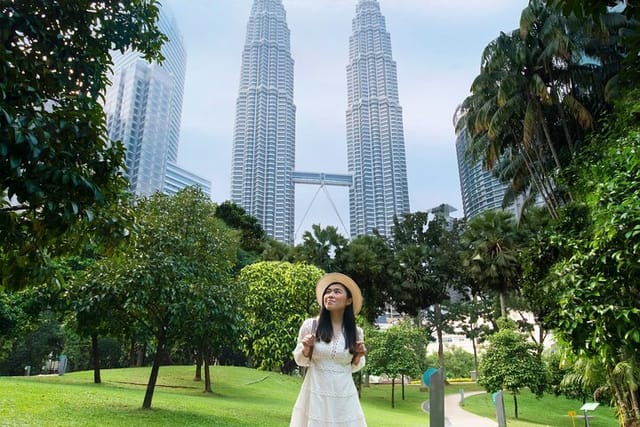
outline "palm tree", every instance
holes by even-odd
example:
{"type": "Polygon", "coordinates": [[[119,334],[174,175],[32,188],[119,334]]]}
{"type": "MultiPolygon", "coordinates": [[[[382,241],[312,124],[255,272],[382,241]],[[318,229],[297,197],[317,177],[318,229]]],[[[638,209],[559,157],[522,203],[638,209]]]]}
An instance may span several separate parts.
{"type": "Polygon", "coordinates": [[[521,275],[519,256],[520,237],[513,214],[500,210],[489,210],[470,220],[462,236],[466,249],[463,255],[463,263],[468,270],[471,276],[482,288],[498,294],[502,318],[506,316],[505,295],[517,289],[521,275]]]}
{"type": "Polygon", "coordinates": [[[480,74],[473,82],[470,95],[460,106],[457,130],[467,132],[470,140],[467,156],[473,162],[481,160],[485,169],[494,170],[494,175],[511,185],[505,203],[520,195],[535,200],[536,195],[542,197],[552,217],[557,218],[557,208],[572,198],[561,185],[561,174],[574,157],[583,138],[585,130],[592,128],[598,116],[605,111],[604,86],[611,72],[594,72],[605,68],[601,64],[585,62],[585,47],[594,40],[589,28],[582,28],[574,17],[567,17],[548,8],[545,0],[532,0],[523,11],[519,29],[508,33],[502,33],[484,49],[480,74]]]}

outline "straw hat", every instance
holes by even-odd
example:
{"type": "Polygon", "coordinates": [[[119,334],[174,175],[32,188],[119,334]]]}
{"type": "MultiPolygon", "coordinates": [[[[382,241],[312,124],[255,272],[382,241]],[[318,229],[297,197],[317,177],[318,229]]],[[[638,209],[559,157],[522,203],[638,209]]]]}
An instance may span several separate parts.
{"type": "Polygon", "coordinates": [[[358,286],[351,278],[343,274],[334,272],[326,274],[319,280],[316,286],[316,296],[318,304],[323,308],[323,296],[324,292],[328,286],[335,283],[339,283],[349,290],[351,294],[354,315],[357,315],[361,311],[363,299],[360,288],[358,286]]]}

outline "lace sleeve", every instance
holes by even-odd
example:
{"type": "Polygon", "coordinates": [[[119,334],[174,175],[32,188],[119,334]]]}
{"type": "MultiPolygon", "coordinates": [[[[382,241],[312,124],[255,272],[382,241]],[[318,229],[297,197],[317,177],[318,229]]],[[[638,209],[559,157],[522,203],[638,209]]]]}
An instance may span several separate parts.
{"type": "Polygon", "coordinates": [[[303,348],[302,341],[303,337],[309,334],[313,333],[312,328],[313,323],[313,319],[306,319],[301,326],[299,330],[297,342],[295,349],[293,350],[293,354],[295,362],[300,366],[306,367],[309,366],[310,358],[303,356],[303,348]]]}
{"type": "MultiPolygon", "coordinates": [[[[352,368],[352,372],[356,372],[360,370],[364,367],[366,362],[366,358],[365,356],[361,356],[357,364],[352,364],[351,367],[352,368]]],[[[363,330],[359,327],[357,327],[356,341],[360,341],[364,342],[364,334],[363,330]]]]}

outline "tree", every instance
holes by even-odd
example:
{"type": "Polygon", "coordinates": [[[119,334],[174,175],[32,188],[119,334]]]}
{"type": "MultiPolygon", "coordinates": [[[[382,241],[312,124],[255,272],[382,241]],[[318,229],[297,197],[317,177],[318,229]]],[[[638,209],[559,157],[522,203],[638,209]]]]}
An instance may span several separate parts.
{"type": "Polygon", "coordinates": [[[303,234],[303,243],[295,248],[298,261],[304,261],[317,266],[327,272],[337,271],[336,259],[340,252],[347,243],[347,241],[338,231],[336,227],[330,226],[323,228],[319,225],[316,224],[312,225],[312,232],[306,230],[303,234]]]}
{"type": "MultiPolygon", "coordinates": [[[[480,73],[471,86],[471,95],[465,99],[459,110],[458,131],[466,131],[470,141],[466,155],[473,162],[482,160],[484,167],[509,185],[503,204],[507,205],[519,195],[534,203],[536,196],[542,197],[550,214],[556,218],[560,206],[571,200],[572,195],[559,177],[583,144],[585,132],[595,126],[610,106],[605,100],[605,85],[618,70],[623,52],[617,52],[608,45],[596,43],[596,32],[593,26],[585,25],[572,14],[564,14],[547,6],[548,1],[532,0],[522,13],[519,29],[508,33],[502,33],[486,47],[483,53],[480,73]],[[598,58],[602,61],[584,61],[587,56],[598,58]]],[[[616,29],[610,28],[605,36],[615,36],[616,29]]]]}
{"type": "Polygon", "coordinates": [[[156,1],[132,0],[108,3],[89,0],[56,3],[8,0],[0,5],[0,111],[0,266],[2,270],[0,286],[15,288],[48,276],[41,269],[48,264],[50,253],[60,238],[80,219],[99,224],[102,230],[121,235],[123,231],[122,217],[118,210],[109,211],[107,216],[98,215],[99,210],[126,197],[124,190],[127,184],[123,177],[124,157],[122,145],[108,140],[101,100],[108,83],[108,73],[111,65],[110,50],[134,49],[142,53],[147,60],[160,59],[160,47],[165,38],[157,28],[158,8],[156,1]]]}
{"type": "Polygon", "coordinates": [[[583,153],[580,164],[575,167],[575,189],[580,201],[579,205],[588,209],[587,224],[581,232],[560,236],[569,256],[557,262],[542,283],[546,292],[554,292],[557,302],[547,317],[558,335],[571,345],[574,351],[583,353],[588,357],[597,358],[605,369],[608,385],[612,391],[625,427],[637,427],[640,423],[640,393],[637,385],[640,380],[640,310],[637,304],[640,293],[640,200],[638,196],[640,189],[640,149],[638,113],[640,106],[637,100],[640,93],[637,89],[616,106],[616,114],[603,132],[595,136],[590,148],[583,153]]]}
{"type": "Polygon", "coordinates": [[[285,373],[291,371],[294,365],[292,352],[295,347],[299,329],[304,319],[318,313],[319,307],[315,298],[315,285],[324,272],[315,266],[304,263],[272,262],[260,262],[244,267],[238,277],[238,281],[248,288],[245,304],[245,314],[247,333],[243,340],[244,347],[256,367],[267,370],[278,369],[285,373]]]}
{"type": "Polygon", "coordinates": [[[216,208],[216,217],[220,218],[230,227],[240,231],[240,246],[238,256],[239,263],[238,270],[247,265],[257,261],[260,255],[265,249],[266,234],[257,219],[249,214],[240,206],[230,201],[225,201],[216,208]]]}
{"type": "MultiPolygon", "coordinates": [[[[236,234],[214,215],[216,207],[202,191],[194,188],[187,188],[172,196],[157,193],[150,197],[139,199],[137,205],[137,230],[126,247],[114,257],[102,260],[95,265],[101,279],[121,295],[123,303],[121,309],[155,338],[156,350],[142,408],[150,408],[160,366],[169,347],[186,336],[195,338],[203,327],[200,322],[211,321],[211,312],[216,313],[228,311],[235,313],[236,307],[227,297],[215,298],[218,294],[226,295],[231,284],[231,276],[238,244],[236,234]]],[[[232,324],[219,325],[207,325],[218,333],[231,333],[234,329],[232,324]]],[[[243,300],[244,292],[238,288],[238,301],[243,300]]]]}
{"type": "Polygon", "coordinates": [[[453,318],[442,310],[442,305],[449,297],[450,293],[459,286],[461,279],[459,264],[459,231],[457,223],[448,228],[443,217],[436,216],[429,222],[427,212],[419,212],[404,215],[402,222],[396,221],[394,229],[394,243],[396,251],[397,281],[393,293],[393,301],[397,309],[417,317],[427,318],[426,324],[434,325],[439,345],[440,367],[444,369],[443,344],[442,335],[451,325],[453,318]]]}
{"type": "Polygon", "coordinates": [[[519,255],[520,236],[517,231],[515,219],[511,213],[499,210],[489,210],[471,219],[468,223],[462,237],[467,248],[462,263],[469,269],[469,273],[478,284],[485,289],[498,294],[500,302],[501,316],[506,317],[505,295],[517,289],[521,277],[519,255]]]}
{"type": "Polygon", "coordinates": [[[358,236],[346,245],[336,257],[337,271],[341,271],[354,279],[361,289],[365,303],[361,315],[372,325],[387,303],[388,303],[393,280],[393,271],[396,270],[394,255],[388,243],[382,236],[375,234],[374,235],[358,236]]]}
{"type": "Polygon", "coordinates": [[[489,345],[480,362],[480,376],[478,383],[491,393],[502,390],[507,390],[513,394],[515,411],[515,418],[518,418],[518,411],[517,396],[522,388],[528,388],[538,396],[542,396],[546,387],[546,370],[535,344],[527,342],[524,335],[517,332],[514,324],[501,318],[500,330],[488,338],[489,345]]]}
{"type": "Polygon", "coordinates": [[[392,380],[392,387],[391,406],[395,408],[395,380],[403,376],[415,377],[420,375],[426,355],[426,339],[421,330],[408,324],[401,324],[382,331],[371,331],[367,340],[368,349],[366,370],[373,375],[387,375],[392,380]]]}

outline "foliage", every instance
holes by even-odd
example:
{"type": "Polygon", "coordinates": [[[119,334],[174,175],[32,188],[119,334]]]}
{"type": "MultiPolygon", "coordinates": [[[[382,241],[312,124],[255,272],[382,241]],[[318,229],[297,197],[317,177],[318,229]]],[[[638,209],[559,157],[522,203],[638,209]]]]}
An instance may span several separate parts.
{"type": "Polygon", "coordinates": [[[521,276],[519,256],[519,250],[521,243],[521,235],[518,231],[514,216],[510,212],[499,210],[488,210],[468,221],[467,226],[462,236],[466,250],[463,256],[463,264],[468,270],[470,276],[474,279],[476,284],[484,291],[498,294],[500,298],[501,315],[506,317],[505,295],[518,289],[521,276]]]}
{"type": "Polygon", "coordinates": [[[342,250],[347,243],[347,239],[342,236],[334,226],[328,226],[324,228],[317,224],[312,224],[312,232],[306,230],[303,234],[303,243],[295,248],[297,260],[304,261],[317,267],[327,272],[331,272],[339,270],[336,264],[336,258],[338,258],[342,250]]]}
{"type": "MultiPolygon", "coordinates": [[[[370,332],[367,341],[368,350],[366,372],[376,375],[385,375],[392,379],[393,385],[401,376],[416,377],[420,375],[424,367],[426,343],[425,336],[421,330],[407,323],[403,323],[381,331],[370,332]]],[[[392,386],[392,407],[395,407],[394,389],[392,386]]]]}
{"type": "MultiPolygon", "coordinates": [[[[474,365],[474,355],[458,347],[453,346],[446,349],[443,354],[444,356],[445,375],[449,381],[455,378],[469,378],[471,370],[475,370],[474,365]]],[[[439,365],[437,353],[432,353],[426,357],[426,366],[437,368],[439,365]]]]}
{"type": "Polygon", "coordinates": [[[260,255],[264,250],[266,235],[262,227],[256,218],[250,215],[240,206],[230,201],[225,201],[216,208],[215,216],[221,219],[230,227],[240,231],[240,246],[238,254],[239,265],[238,270],[247,265],[257,261],[260,255]]]}
{"type": "Polygon", "coordinates": [[[617,107],[615,120],[608,125],[605,131],[595,136],[591,149],[584,152],[575,170],[575,188],[583,206],[587,207],[590,221],[579,235],[563,235],[566,247],[571,249],[571,255],[556,264],[543,284],[546,291],[552,291],[556,295],[557,303],[548,317],[560,337],[567,341],[575,351],[583,353],[590,358],[597,358],[607,374],[607,385],[616,397],[616,403],[626,426],[633,426],[640,421],[640,400],[637,385],[640,380],[638,355],[640,350],[640,308],[636,305],[640,295],[640,160],[640,105],[637,100],[640,93],[635,89],[617,107]]]}
{"type": "MultiPolygon", "coordinates": [[[[151,334],[155,340],[156,351],[143,407],[150,407],[160,364],[172,344],[187,337],[200,338],[204,323],[215,334],[210,334],[208,344],[226,342],[236,329],[231,319],[237,320],[238,304],[230,303],[229,292],[236,295],[235,301],[242,301],[244,297],[243,288],[232,286],[231,275],[238,243],[234,232],[214,216],[215,206],[201,190],[188,187],[172,197],[157,193],[150,197],[139,199],[137,203],[137,231],[122,252],[95,263],[79,281],[86,284],[85,293],[93,298],[85,299],[87,315],[96,320],[110,308],[113,312],[109,319],[119,321],[125,320],[151,334]]],[[[91,322],[92,327],[100,327],[101,322],[91,322]]]]}
{"type": "Polygon", "coordinates": [[[315,266],[304,263],[295,263],[272,261],[270,262],[260,262],[244,267],[238,277],[239,284],[248,288],[245,304],[245,317],[247,332],[243,342],[246,351],[256,367],[266,370],[278,370],[289,373],[294,367],[292,352],[295,347],[299,329],[306,317],[317,315],[319,308],[315,298],[315,285],[324,272],[315,266]]]}
{"type": "Polygon", "coordinates": [[[514,324],[510,324],[501,318],[500,330],[488,338],[489,345],[479,364],[480,374],[478,383],[491,393],[501,390],[506,390],[513,394],[515,407],[515,417],[518,418],[517,395],[523,388],[529,388],[535,395],[542,396],[546,387],[547,372],[535,344],[529,343],[524,335],[516,331],[514,324]]]}
{"type": "Polygon", "coordinates": [[[373,323],[377,317],[383,312],[385,305],[389,302],[393,279],[393,272],[395,268],[393,251],[383,236],[375,235],[358,236],[343,247],[336,257],[337,270],[349,275],[358,285],[362,291],[364,302],[361,314],[369,323],[373,323]]]}
{"type": "Polygon", "coordinates": [[[0,5],[0,179],[0,286],[16,288],[47,278],[47,272],[41,269],[47,265],[52,250],[58,249],[59,239],[81,219],[92,222],[94,229],[117,236],[123,235],[126,221],[121,210],[108,208],[111,204],[122,205],[127,196],[124,192],[127,184],[123,177],[124,153],[121,144],[113,143],[108,139],[101,99],[108,84],[108,73],[111,65],[110,50],[123,50],[129,48],[139,51],[149,60],[160,58],[160,47],[165,38],[156,27],[158,9],[156,1],[132,0],[108,3],[89,0],[56,3],[8,0],[0,5]]]}
{"type": "Polygon", "coordinates": [[[396,258],[396,271],[394,272],[396,285],[392,292],[393,303],[399,311],[414,315],[434,304],[440,304],[449,297],[449,290],[456,285],[458,265],[457,258],[455,254],[455,231],[447,230],[441,218],[432,218],[430,221],[428,212],[418,212],[404,215],[402,219],[394,221],[394,251],[396,258]]]}
{"type": "Polygon", "coordinates": [[[611,108],[605,100],[605,85],[618,71],[623,55],[608,44],[595,42],[614,35],[617,30],[615,16],[603,22],[613,26],[603,29],[584,24],[572,14],[563,14],[547,6],[547,0],[531,0],[521,15],[520,29],[507,33],[503,33],[488,45],[483,52],[480,75],[473,82],[470,96],[465,99],[459,110],[458,131],[467,133],[470,141],[466,155],[473,162],[482,161],[483,166],[508,185],[503,205],[507,206],[520,195],[528,205],[541,197],[553,218],[557,216],[558,208],[573,198],[563,181],[558,178],[584,144],[586,131],[596,127],[601,116],[611,108]],[[600,60],[584,61],[587,56],[600,60]]]}

